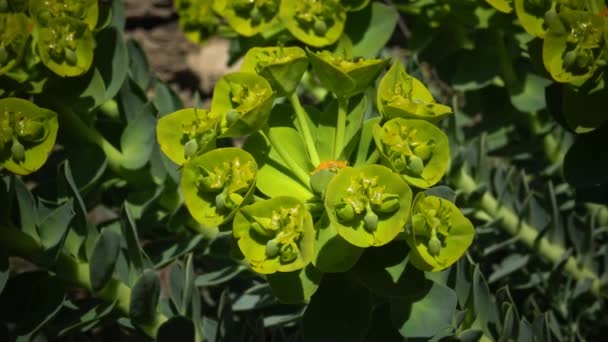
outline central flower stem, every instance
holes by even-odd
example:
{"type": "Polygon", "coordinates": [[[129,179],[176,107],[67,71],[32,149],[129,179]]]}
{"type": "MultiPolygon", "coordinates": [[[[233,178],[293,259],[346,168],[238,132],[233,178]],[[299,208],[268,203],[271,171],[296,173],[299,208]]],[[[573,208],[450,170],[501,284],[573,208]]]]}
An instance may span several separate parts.
{"type": "Polygon", "coordinates": [[[304,140],[309,156],[311,162],[315,167],[319,165],[321,161],[311,132],[308,119],[307,114],[303,108],[296,93],[294,91],[288,98],[295,112],[304,140]]]}

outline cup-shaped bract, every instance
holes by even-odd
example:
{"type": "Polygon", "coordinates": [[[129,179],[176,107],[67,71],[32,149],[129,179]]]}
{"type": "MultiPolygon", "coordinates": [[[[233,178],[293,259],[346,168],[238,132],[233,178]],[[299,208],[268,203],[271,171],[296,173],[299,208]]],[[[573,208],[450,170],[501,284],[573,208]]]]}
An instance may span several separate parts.
{"type": "Polygon", "coordinates": [[[418,188],[428,188],[436,184],[446,173],[449,163],[449,142],[447,136],[438,127],[424,120],[395,118],[386,122],[382,127],[375,125],[373,132],[374,140],[384,162],[404,178],[407,183],[418,188]]]}
{"type": "Polygon", "coordinates": [[[247,152],[238,148],[219,148],[193,158],[183,165],[181,183],[185,203],[193,218],[207,228],[214,228],[228,221],[241,206],[247,204],[252,196],[257,172],[257,165],[253,157],[247,152]]]}
{"type": "Polygon", "coordinates": [[[606,27],[605,20],[599,16],[586,11],[563,8],[550,22],[543,43],[543,63],[553,78],[559,82],[569,82],[581,84],[587,79],[592,76],[598,65],[596,61],[603,53],[606,43],[604,39],[604,31],[606,27]]]}
{"type": "Polygon", "coordinates": [[[37,106],[27,100],[16,98],[5,98],[0,100],[0,164],[7,169],[15,174],[24,175],[31,173],[39,169],[46,161],[55,143],[58,127],[57,113],[37,106]]]}
{"type": "Polygon", "coordinates": [[[442,104],[436,103],[430,91],[417,79],[407,73],[401,61],[395,61],[387,73],[384,75],[379,84],[377,96],[377,104],[381,115],[389,119],[397,117],[421,119],[434,122],[452,113],[451,108],[442,104]]]}
{"type": "Polygon", "coordinates": [[[359,247],[381,246],[390,242],[401,232],[409,217],[412,198],[412,191],[406,182],[399,176],[383,165],[364,165],[356,168],[349,167],[343,168],[329,183],[325,192],[324,206],[331,222],[336,228],[339,235],[352,245],[359,247]]]}
{"type": "Polygon", "coordinates": [[[312,217],[304,204],[296,198],[285,196],[279,196],[242,207],[236,214],[233,224],[233,234],[238,241],[238,245],[242,253],[250,264],[253,270],[262,274],[271,274],[277,272],[290,272],[304,268],[311,260],[314,253],[314,246],[315,234],[312,217]]]}
{"type": "Polygon", "coordinates": [[[45,26],[51,25],[52,20],[58,18],[72,18],[84,22],[90,30],[95,30],[98,20],[99,13],[98,2],[95,0],[29,0],[29,10],[31,17],[35,20],[38,25],[45,26]]]}
{"type": "Polygon", "coordinates": [[[4,74],[9,71],[20,63],[23,57],[27,44],[29,34],[28,27],[28,19],[26,15],[22,13],[0,13],[0,75],[4,74]]]}
{"type": "Polygon", "coordinates": [[[93,55],[95,42],[91,31],[83,21],[67,17],[54,19],[49,19],[46,25],[37,28],[38,44],[38,49],[42,62],[57,75],[64,77],[69,77],[81,75],[88,71],[93,61],[93,55]]]}
{"type": "Polygon", "coordinates": [[[220,117],[219,116],[204,109],[190,108],[186,108],[166,115],[160,118],[157,125],[157,137],[161,150],[174,162],[179,165],[194,157],[211,149],[215,148],[215,144],[220,117]]]}
{"type": "Polygon", "coordinates": [[[282,21],[292,35],[309,46],[321,47],[333,44],[339,39],[343,32],[346,19],[346,10],[341,4],[340,0],[282,0],[280,6],[280,16],[282,21]]]}
{"type": "Polygon", "coordinates": [[[215,14],[212,9],[213,1],[183,0],[175,0],[174,6],[179,17],[179,24],[186,37],[190,40],[196,43],[201,43],[211,36],[216,30],[220,22],[219,18],[215,14]]]}
{"type": "Polygon", "coordinates": [[[274,96],[274,92],[267,80],[263,77],[254,73],[246,72],[235,72],[224,75],[216,84],[214,90],[211,107],[211,111],[221,116],[220,127],[220,137],[235,137],[250,134],[258,130],[265,125],[271,112],[274,96]]]}
{"type": "Polygon", "coordinates": [[[545,18],[552,16],[550,12],[553,6],[554,2],[550,0],[514,0],[515,11],[520,23],[526,31],[532,35],[542,38],[545,36],[546,28],[545,18]]]}
{"type": "Polygon", "coordinates": [[[215,0],[213,7],[217,12],[223,16],[231,27],[239,34],[245,36],[250,37],[269,29],[278,24],[278,17],[280,0],[215,0]]]}
{"type": "Polygon", "coordinates": [[[384,59],[366,59],[361,57],[353,59],[348,59],[335,55],[328,51],[314,52],[309,51],[308,55],[315,74],[326,89],[335,94],[339,98],[348,98],[363,92],[372,85],[389,61],[384,59]]]}
{"type": "Polygon", "coordinates": [[[305,51],[298,47],[254,47],[248,51],[244,58],[241,71],[257,73],[265,78],[271,85],[273,89],[277,91],[279,96],[283,96],[291,94],[295,90],[308,66],[308,59],[305,51]]]}
{"type": "Polygon", "coordinates": [[[406,240],[410,248],[410,262],[419,269],[426,271],[440,271],[450,266],[464,254],[471,244],[475,234],[475,230],[472,224],[459,210],[453,203],[448,200],[435,196],[427,196],[421,192],[416,197],[412,206],[411,219],[406,229],[406,240]]]}

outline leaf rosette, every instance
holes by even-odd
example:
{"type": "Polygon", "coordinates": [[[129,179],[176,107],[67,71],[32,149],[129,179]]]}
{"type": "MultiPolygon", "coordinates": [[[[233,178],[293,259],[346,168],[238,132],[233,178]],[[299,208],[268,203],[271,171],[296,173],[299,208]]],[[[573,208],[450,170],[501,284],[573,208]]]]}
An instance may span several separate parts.
{"type": "Polygon", "coordinates": [[[265,125],[271,112],[274,95],[272,88],[265,78],[254,73],[244,72],[235,72],[223,76],[217,83],[215,87],[211,107],[211,112],[219,114],[221,118],[220,125],[220,137],[235,137],[250,134],[258,130],[265,125]]]}
{"type": "Polygon", "coordinates": [[[434,185],[443,177],[447,170],[449,162],[449,144],[447,136],[436,126],[423,120],[395,118],[388,121],[381,127],[377,124],[374,128],[373,134],[376,145],[385,163],[404,178],[407,183],[418,188],[428,188],[434,185]]]}
{"type": "Polygon", "coordinates": [[[257,171],[257,165],[253,157],[247,152],[238,148],[219,148],[193,158],[183,165],[181,184],[185,203],[193,218],[208,228],[216,227],[228,221],[240,207],[249,201],[253,193],[257,171]]]}
{"type": "Polygon", "coordinates": [[[442,104],[436,103],[430,91],[417,79],[409,75],[400,61],[395,61],[389,70],[383,77],[380,82],[377,95],[377,104],[381,115],[389,119],[397,117],[420,119],[435,122],[444,117],[452,113],[451,108],[442,104]]]}
{"type": "Polygon", "coordinates": [[[285,195],[243,206],[236,214],[233,224],[233,233],[238,242],[238,246],[254,271],[264,274],[271,274],[277,272],[292,272],[303,268],[310,263],[314,250],[315,233],[311,214],[300,200],[285,195]]]}
{"type": "Polygon", "coordinates": [[[343,32],[346,19],[346,10],[341,4],[340,0],[282,0],[280,6],[280,16],[282,21],[292,35],[308,45],[316,47],[321,47],[333,44],[339,39],[343,32]]]}
{"type": "Polygon", "coordinates": [[[28,18],[22,13],[6,13],[8,14],[0,13],[0,75],[2,75],[9,71],[21,63],[26,48],[29,35],[28,26],[28,18]]]}
{"type": "Polygon", "coordinates": [[[278,18],[280,0],[216,0],[212,7],[224,17],[230,26],[239,34],[245,36],[250,37],[262,32],[271,28],[279,23],[278,18]]]}
{"type": "Polygon", "coordinates": [[[183,164],[188,160],[211,149],[215,148],[216,138],[220,117],[204,109],[190,108],[186,108],[164,116],[159,119],[157,126],[157,137],[161,150],[174,162],[179,165],[183,164]]]}
{"type": "Polygon", "coordinates": [[[254,47],[248,51],[244,58],[241,71],[246,72],[252,72],[258,74],[263,77],[270,83],[272,88],[277,90],[279,96],[283,96],[291,94],[297,87],[303,74],[306,70],[308,66],[308,59],[305,51],[298,47],[254,47]]]}
{"type": "Polygon", "coordinates": [[[84,22],[68,17],[53,19],[49,20],[46,26],[38,27],[38,51],[43,63],[56,74],[63,77],[69,77],[82,75],[88,71],[93,61],[93,55],[95,43],[92,33],[84,22]]]}
{"type": "Polygon", "coordinates": [[[324,206],[331,222],[336,228],[339,235],[351,244],[358,247],[382,246],[394,239],[403,228],[408,220],[412,198],[412,191],[406,182],[399,176],[383,165],[365,165],[356,168],[348,167],[342,169],[329,183],[326,190],[324,206]]]}
{"type": "Polygon", "coordinates": [[[39,169],[46,161],[55,143],[58,127],[57,113],[37,106],[29,101],[17,98],[0,99],[0,165],[12,172],[19,175],[29,174],[39,169]]]}
{"type": "Polygon", "coordinates": [[[605,46],[604,31],[606,26],[604,21],[601,17],[586,11],[573,10],[566,8],[549,21],[549,26],[543,44],[543,61],[545,66],[555,80],[559,82],[571,82],[579,85],[592,76],[598,65],[596,61],[601,56],[605,46]]]}
{"type": "Polygon", "coordinates": [[[174,6],[179,18],[179,24],[186,37],[197,44],[203,42],[215,32],[220,22],[219,18],[214,13],[212,9],[213,1],[176,0],[174,6]]]}
{"type": "Polygon", "coordinates": [[[84,22],[90,30],[94,30],[97,24],[99,13],[98,2],[95,0],[30,0],[29,8],[30,14],[39,25],[44,26],[52,25],[52,20],[59,18],[72,18],[84,22]]]}
{"type": "Polygon", "coordinates": [[[435,272],[440,271],[450,266],[464,254],[473,241],[475,230],[472,224],[451,201],[435,196],[427,196],[423,193],[419,193],[413,201],[411,222],[406,229],[406,240],[410,248],[410,261],[413,265],[422,270],[435,272]]]}
{"type": "Polygon", "coordinates": [[[309,52],[308,54],[314,71],[317,76],[324,87],[335,94],[339,98],[348,98],[363,92],[372,85],[387,64],[389,60],[381,59],[370,59],[360,58],[350,59],[337,56],[328,51],[314,52],[309,52]]]}

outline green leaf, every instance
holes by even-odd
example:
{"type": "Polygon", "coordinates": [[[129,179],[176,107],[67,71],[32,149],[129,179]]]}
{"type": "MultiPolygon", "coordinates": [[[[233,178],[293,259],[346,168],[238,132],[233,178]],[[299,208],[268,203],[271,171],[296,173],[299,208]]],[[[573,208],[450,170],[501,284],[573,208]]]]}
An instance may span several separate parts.
{"type": "Polygon", "coordinates": [[[312,341],[316,342],[331,341],[364,341],[371,320],[372,302],[371,293],[355,281],[342,274],[325,274],[321,283],[320,287],[311,300],[305,312],[303,320],[303,338],[304,342],[312,341]]]}
{"type": "Polygon", "coordinates": [[[153,270],[146,270],[138,279],[132,289],[131,293],[131,297],[129,305],[129,314],[131,319],[134,323],[144,325],[153,323],[156,317],[161,287],[159,278],[153,270]]]}
{"type": "Polygon", "coordinates": [[[499,11],[505,13],[510,13],[513,9],[512,4],[512,0],[486,0],[489,4],[499,11]]]}
{"type": "Polygon", "coordinates": [[[376,150],[372,147],[373,135],[373,128],[380,123],[382,117],[375,117],[364,121],[362,127],[356,154],[355,159],[354,166],[359,166],[365,164],[369,156],[371,150],[376,150]]]}
{"type": "Polygon", "coordinates": [[[544,95],[546,87],[551,84],[551,81],[531,73],[527,73],[520,88],[511,93],[511,101],[515,108],[522,112],[535,112],[541,110],[546,107],[545,95],[544,95]]]}
{"type": "Polygon", "coordinates": [[[237,240],[239,248],[254,271],[264,274],[271,274],[277,272],[292,272],[303,268],[310,263],[314,252],[314,230],[312,216],[303,203],[296,198],[284,196],[261,201],[242,207],[237,213],[233,222],[233,235],[237,240]]]}
{"type": "Polygon", "coordinates": [[[93,291],[99,291],[104,288],[104,287],[112,277],[114,269],[121,247],[121,237],[117,234],[110,230],[104,229],[97,239],[89,262],[90,266],[90,280],[93,291]]]}
{"type": "Polygon", "coordinates": [[[249,202],[252,198],[258,169],[256,162],[252,156],[244,150],[237,148],[219,148],[194,158],[184,165],[180,187],[183,193],[185,203],[193,218],[203,225],[203,229],[214,228],[230,220],[238,209],[249,202]]]}
{"type": "Polygon", "coordinates": [[[39,218],[38,231],[42,245],[48,250],[56,250],[55,255],[57,255],[61,249],[67,235],[70,223],[75,214],[73,207],[73,199],[70,199],[54,209],[49,213],[39,218]]]}
{"type": "Polygon", "coordinates": [[[143,107],[149,102],[145,91],[139,86],[135,80],[129,77],[123,83],[116,99],[120,112],[126,119],[127,123],[134,121],[137,117],[138,113],[140,113],[143,107]]]}
{"type": "Polygon", "coordinates": [[[223,284],[229,281],[247,269],[245,266],[237,265],[230,265],[232,266],[227,266],[216,271],[206,272],[198,276],[195,280],[195,286],[200,287],[215,286],[223,284]]]}
{"type": "Polygon", "coordinates": [[[316,292],[322,277],[322,273],[310,264],[302,269],[291,272],[279,272],[267,275],[267,280],[269,283],[273,293],[281,302],[291,304],[308,302],[315,292],[316,292]]]}
{"type": "Polygon", "coordinates": [[[154,97],[153,101],[157,109],[159,118],[183,108],[183,104],[181,100],[177,94],[173,90],[169,85],[157,79],[154,84],[154,97]]]}
{"type": "Polygon", "coordinates": [[[451,289],[439,284],[433,283],[429,290],[417,296],[409,298],[391,298],[391,317],[393,324],[397,326],[402,336],[406,338],[430,338],[441,332],[451,326],[452,321],[457,305],[457,296],[451,289]]]}
{"type": "Polygon", "coordinates": [[[104,102],[110,100],[117,94],[126,78],[128,73],[128,59],[127,48],[122,36],[118,30],[111,27],[104,29],[96,34],[96,49],[93,63],[93,67],[98,70],[104,82],[105,90],[104,102]]]}
{"type": "Polygon", "coordinates": [[[144,166],[148,161],[154,146],[155,132],[154,128],[156,112],[154,105],[150,102],[140,109],[139,113],[134,120],[129,123],[121,136],[121,150],[123,155],[122,166],[130,170],[135,170],[144,166]]]}
{"type": "Polygon", "coordinates": [[[346,19],[346,9],[340,4],[339,0],[282,0],[280,6],[280,16],[281,20],[285,26],[294,37],[308,45],[316,47],[321,47],[333,44],[339,39],[343,32],[346,19]],[[303,19],[302,20],[302,16],[307,16],[303,19]]]}
{"type": "Polygon", "coordinates": [[[355,168],[348,167],[341,169],[329,184],[326,191],[324,204],[330,220],[336,227],[338,234],[351,244],[359,247],[382,246],[395,238],[405,225],[408,220],[412,197],[412,191],[402,178],[386,167],[379,165],[365,165],[355,168]]]}
{"type": "Polygon", "coordinates": [[[28,235],[38,242],[39,240],[39,236],[36,228],[38,217],[37,210],[33,195],[28,190],[24,183],[20,178],[14,177],[13,180],[17,201],[19,209],[20,225],[21,229],[28,235]]]}
{"type": "Polygon", "coordinates": [[[350,13],[346,22],[344,33],[351,39],[353,46],[352,52],[354,56],[361,56],[369,58],[377,56],[380,51],[388,42],[392,36],[399,18],[399,14],[395,8],[378,2],[373,2],[371,6],[366,7],[362,10],[355,13],[350,13]]]}
{"type": "Polygon", "coordinates": [[[151,80],[150,69],[147,58],[145,52],[141,46],[136,40],[131,39],[127,41],[126,46],[128,51],[129,65],[129,73],[130,77],[141,90],[147,90],[151,80]]]}

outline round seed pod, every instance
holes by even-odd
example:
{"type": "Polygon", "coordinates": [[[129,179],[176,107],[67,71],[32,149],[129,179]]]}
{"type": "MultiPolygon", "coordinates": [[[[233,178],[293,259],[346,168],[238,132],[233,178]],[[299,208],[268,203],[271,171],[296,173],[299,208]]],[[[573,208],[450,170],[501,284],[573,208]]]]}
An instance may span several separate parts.
{"type": "Polygon", "coordinates": [[[195,155],[198,150],[199,147],[197,142],[196,139],[189,139],[184,146],[184,154],[186,159],[188,159],[195,155]]]}
{"type": "Polygon", "coordinates": [[[25,149],[23,145],[16,139],[14,139],[11,148],[11,153],[12,157],[15,162],[20,163],[24,161],[25,159],[25,149]]]}

